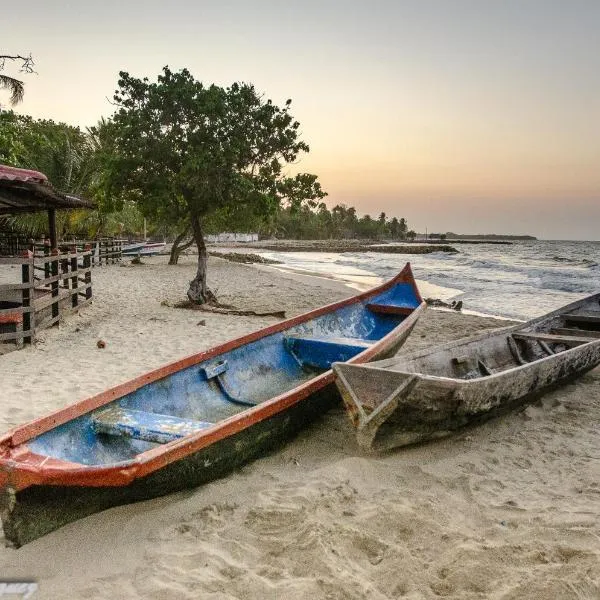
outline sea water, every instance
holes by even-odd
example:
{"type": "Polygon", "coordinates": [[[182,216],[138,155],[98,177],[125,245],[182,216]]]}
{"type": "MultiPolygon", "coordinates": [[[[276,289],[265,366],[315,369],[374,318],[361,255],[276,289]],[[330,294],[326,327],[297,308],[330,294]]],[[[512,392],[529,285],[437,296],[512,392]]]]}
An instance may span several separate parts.
{"type": "Polygon", "coordinates": [[[507,245],[483,244],[455,244],[458,254],[437,252],[421,255],[371,253],[261,252],[263,256],[281,261],[283,269],[318,274],[346,282],[360,289],[365,289],[393,276],[410,260],[416,278],[425,284],[421,290],[424,297],[435,297],[444,300],[462,300],[465,308],[475,312],[525,320],[541,315],[593,293],[600,292],[600,242],[566,241],[520,241],[507,245]]]}

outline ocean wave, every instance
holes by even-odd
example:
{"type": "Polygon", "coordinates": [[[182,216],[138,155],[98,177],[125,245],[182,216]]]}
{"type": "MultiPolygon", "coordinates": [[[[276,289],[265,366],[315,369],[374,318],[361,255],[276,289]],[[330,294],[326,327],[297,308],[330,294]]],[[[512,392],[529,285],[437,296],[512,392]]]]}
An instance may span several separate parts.
{"type": "Polygon", "coordinates": [[[591,259],[583,258],[579,258],[560,256],[553,256],[552,259],[553,261],[561,263],[571,264],[575,266],[581,266],[589,268],[599,267],[599,263],[591,259]]]}
{"type": "Polygon", "coordinates": [[[387,280],[394,275],[410,260],[417,279],[448,288],[459,289],[464,292],[462,296],[466,308],[488,313],[528,319],[550,311],[584,296],[600,290],[600,243],[556,242],[541,241],[502,247],[481,245],[471,247],[462,244],[457,254],[437,253],[418,255],[383,254],[379,253],[310,254],[306,253],[294,256],[279,253],[276,258],[308,269],[317,262],[319,269],[334,277],[351,272],[355,274],[371,273],[387,280]]]}

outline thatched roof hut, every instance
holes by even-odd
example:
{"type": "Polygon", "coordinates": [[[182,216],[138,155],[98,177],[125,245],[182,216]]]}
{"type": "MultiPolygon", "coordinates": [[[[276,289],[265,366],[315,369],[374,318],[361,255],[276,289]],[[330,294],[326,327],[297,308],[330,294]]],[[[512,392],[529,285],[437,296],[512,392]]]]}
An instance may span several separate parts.
{"type": "Polygon", "coordinates": [[[17,168],[5,165],[0,165],[0,216],[43,211],[48,211],[50,239],[52,249],[57,246],[56,209],[94,208],[90,201],[71,195],[56,191],[42,172],[17,168]]]}

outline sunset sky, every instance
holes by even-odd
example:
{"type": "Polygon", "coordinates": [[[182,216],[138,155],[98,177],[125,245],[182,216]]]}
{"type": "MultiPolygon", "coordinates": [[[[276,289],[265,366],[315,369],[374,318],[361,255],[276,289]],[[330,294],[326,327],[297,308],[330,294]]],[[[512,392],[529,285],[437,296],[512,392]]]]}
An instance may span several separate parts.
{"type": "MultiPolygon", "coordinates": [[[[12,4],[2,11],[0,53],[33,54],[38,74],[25,76],[27,96],[17,111],[85,126],[113,112],[107,99],[113,96],[119,70],[154,78],[166,63],[175,70],[186,66],[199,80],[225,85],[235,81],[249,81],[278,104],[289,98],[311,152],[297,165],[300,170],[317,173],[328,194],[327,204],[354,204],[361,213],[405,216],[412,229],[464,233],[528,233],[547,239],[600,239],[600,0],[434,0],[349,2],[305,0],[293,3],[271,0],[172,1],[75,1],[31,0],[25,5],[12,4]]],[[[8,94],[0,90],[0,103],[7,104],[8,94]]],[[[4,72],[14,74],[11,64],[4,72]]]]}

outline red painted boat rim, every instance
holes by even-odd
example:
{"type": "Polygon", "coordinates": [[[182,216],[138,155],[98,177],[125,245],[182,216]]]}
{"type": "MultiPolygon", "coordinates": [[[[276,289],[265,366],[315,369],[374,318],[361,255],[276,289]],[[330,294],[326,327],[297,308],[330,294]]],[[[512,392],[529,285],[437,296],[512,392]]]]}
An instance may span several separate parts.
{"type": "Polygon", "coordinates": [[[107,404],[146,385],[218,355],[335,310],[361,301],[386,290],[401,282],[412,284],[419,306],[400,324],[376,343],[351,359],[349,363],[363,363],[392,344],[404,330],[416,321],[425,306],[415,282],[409,262],[398,275],[381,285],[346,299],[326,305],[168,364],[94,396],[7,432],[0,439],[0,485],[18,490],[34,485],[99,486],[122,486],[225,438],[235,434],[286,409],[333,382],[334,376],[331,369],[291,390],[232,416],[190,436],[173,441],[140,454],[134,459],[106,466],[82,465],[36,454],[27,450],[26,442],[34,437],[107,404]],[[20,451],[21,460],[14,454],[17,447],[20,451]]]}

